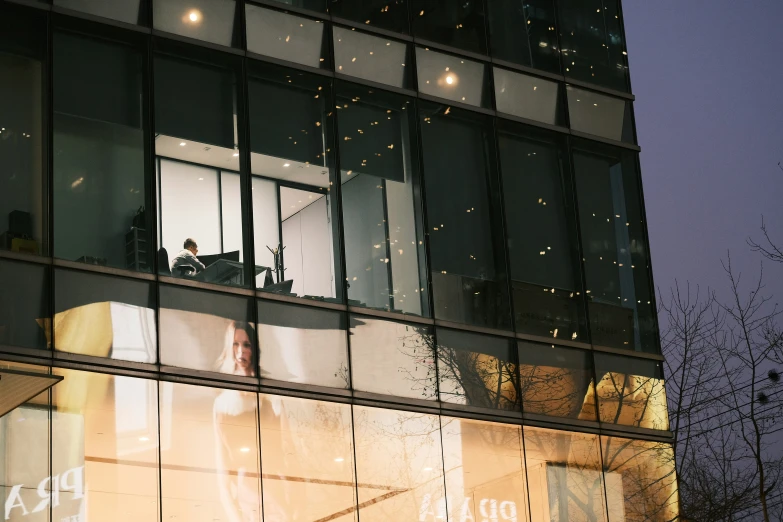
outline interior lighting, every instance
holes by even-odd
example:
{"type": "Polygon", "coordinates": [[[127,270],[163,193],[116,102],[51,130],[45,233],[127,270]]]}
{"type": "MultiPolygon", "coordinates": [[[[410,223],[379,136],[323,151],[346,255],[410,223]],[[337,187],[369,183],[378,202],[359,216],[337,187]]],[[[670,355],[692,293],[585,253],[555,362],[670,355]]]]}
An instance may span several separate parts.
{"type": "Polygon", "coordinates": [[[184,142],[180,142],[179,146],[180,145],[182,147],[186,146],[186,143],[184,142]]]}
{"type": "MultiPolygon", "coordinates": [[[[343,462],[344,460],[344,458],[340,457],[338,457],[334,459],[334,461],[340,463],[338,462],[343,462]]],[[[356,279],[355,277],[354,279],[356,279]]]]}
{"type": "Polygon", "coordinates": [[[241,449],[240,447],[240,452],[247,453],[250,451],[250,448],[246,447],[242,447],[241,449]]]}
{"type": "Polygon", "coordinates": [[[284,162],[283,167],[290,167],[290,163],[285,163],[284,162]]]}
{"type": "Polygon", "coordinates": [[[187,14],[186,19],[188,22],[192,23],[196,23],[200,22],[202,18],[202,14],[199,10],[195,9],[193,9],[187,14]]]}
{"type": "Polygon", "coordinates": [[[139,438],[139,441],[144,442],[145,442],[149,441],[149,437],[143,436],[139,438]]]}

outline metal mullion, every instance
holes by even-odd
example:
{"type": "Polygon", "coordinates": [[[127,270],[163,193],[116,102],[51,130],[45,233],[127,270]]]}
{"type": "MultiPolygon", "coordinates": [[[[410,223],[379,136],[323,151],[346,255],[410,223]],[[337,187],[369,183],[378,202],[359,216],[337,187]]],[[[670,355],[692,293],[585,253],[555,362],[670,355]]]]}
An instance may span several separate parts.
{"type": "MultiPolygon", "coordinates": [[[[254,230],[253,214],[252,167],[250,128],[250,109],[248,64],[246,59],[242,59],[238,76],[239,92],[236,93],[237,97],[236,109],[237,115],[237,144],[240,162],[240,188],[241,220],[244,255],[243,268],[245,281],[244,288],[256,289],[254,230]]],[[[257,318],[256,305],[254,301],[252,308],[257,318]]],[[[239,7],[244,14],[244,6],[240,4],[239,7]]]]}
{"type": "Polygon", "coordinates": [[[156,381],[156,386],[157,398],[156,402],[157,436],[157,454],[158,460],[157,464],[158,478],[158,521],[163,522],[163,478],[162,474],[163,466],[162,464],[163,460],[162,449],[161,426],[162,425],[160,412],[161,410],[160,404],[161,394],[161,381],[156,381]]]}

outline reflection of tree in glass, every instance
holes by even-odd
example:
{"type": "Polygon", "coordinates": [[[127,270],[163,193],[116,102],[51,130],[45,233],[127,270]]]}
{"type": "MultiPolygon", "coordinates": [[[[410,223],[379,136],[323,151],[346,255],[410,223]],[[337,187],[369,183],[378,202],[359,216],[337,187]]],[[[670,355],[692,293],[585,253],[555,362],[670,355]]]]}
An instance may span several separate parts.
{"type": "Polygon", "coordinates": [[[543,364],[528,364],[520,363],[520,390],[524,412],[551,416],[589,420],[596,420],[595,403],[592,388],[593,383],[590,371],[584,368],[566,368],[543,364]]]}
{"type": "Polygon", "coordinates": [[[663,380],[652,377],[612,372],[607,372],[598,383],[597,390],[600,414],[600,421],[605,422],[662,430],[668,429],[668,414],[666,408],[666,398],[663,380]]]}

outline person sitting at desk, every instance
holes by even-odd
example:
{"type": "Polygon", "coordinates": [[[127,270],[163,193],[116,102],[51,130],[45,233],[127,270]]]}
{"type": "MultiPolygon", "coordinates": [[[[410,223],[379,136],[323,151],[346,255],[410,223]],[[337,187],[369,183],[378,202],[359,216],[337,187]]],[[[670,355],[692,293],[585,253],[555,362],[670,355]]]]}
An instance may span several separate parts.
{"type": "Polygon", "coordinates": [[[189,238],[184,241],[183,250],[178,253],[171,262],[171,269],[172,273],[176,273],[176,267],[192,267],[196,274],[206,268],[204,264],[196,258],[198,251],[198,246],[194,239],[189,238]]]}

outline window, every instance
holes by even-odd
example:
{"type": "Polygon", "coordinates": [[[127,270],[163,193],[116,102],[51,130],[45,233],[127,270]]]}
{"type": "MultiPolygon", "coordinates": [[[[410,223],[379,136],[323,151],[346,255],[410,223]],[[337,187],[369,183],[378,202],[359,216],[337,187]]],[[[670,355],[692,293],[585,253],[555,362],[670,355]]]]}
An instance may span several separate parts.
{"type": "Polygon", "coordinates": [[[434,400],[436,396],[435,341],[432,327],[381,320],[363,316],[351,315],[350,345],[353,388],[356,390],[417,399],[434,400]]]}
{"type": "Polygon", "coordinates": [[[47,254],[48,250],[44,224],[48,218],[45,213],[44,156],[43,149],[44,137],[43,116],[46,110],[43,104],[44,97],[42,92],[46,35],[46,18],[44,13],[34,15],[27,10],[4,4],[0,9],[0,77],[4,78],[0,85],[0,164],[4,165],[0,177],[0,249],[37,254],[47,254]]]}
{"type": "Polygon", "coordinates": [[[238,31],[234,28],[239,27],[235,0],[153,0],[153,16],[155,29],[225,46],[237,46],[239,39],[238,31]]]}
{"type": "Polygon", "coordinates": [[[655,311],[650,288],[648,252],[644,226],[636,154],[631,152],[607,147],[575,139],[573,156],[586,282],[586,293],[589,299],[589,313],[592,344],[655,353],[659,352],[655,319],[655,311]]]}
{"type": "Polygon", "coordinates": [[[481,107],[487,107],[491,106],[489,83],[486,66],[482,63],[461,58],[457,56],[440,53],[419,46],[416,50],[418,81],[418,87],[420,92],[453,101],[481,107]]]}
{"type": "Polygon", "coordinates": [[[336,72],[380,83],[402,88],[410,88],[412,83],[412,63],[408,45],[390,39],[377,37],[350,29],[339,27],[334,27],[334,38],[335,68],[336,72]]]}
{"type": "Polygon", "coordinates": [[[499,136],[499,156],[502,173],[515,320],[518,332],[556,339],[587,341],[575,216],[572,193],[572,182],[568,167],[568,157],[565,139],[553,133],[539,131],[502,121],[499,136]]]}
{"type": "Polygon", "coordinates": [[[86,355],[139,362],[154,363],[157,359],[157,343],[155,319],[155,298],[153,285],[149,282],[108,276],[69,270],[57,269],[54,274],[55,288],[54,311],[54,342],[55,350],[86,355]]]}
{"type": "Polygon", "coordinates": [[[104,0],[52,0],[55,6],[74,10],[97,16],[132,24],[147,25],[145,11],[142,0],[124,0],[121,2],[107,2],[104,0]]]}
{"type": "Polygon", "coordinates": [[[253,64],[249,86],[250,108],[250,138],[253,186],[254,229],[257,270],[261,270],[256,279],[257,287],[265,291],[299,296],[314,299],[342,302],[343,288],[340,262],[339,209],[333,186],[338,183],[334,167],[333,114],[330,98],[331,82],[326,78],[276,66],[253,64]]]}
{"type": "Polygon", "coordinates": [[[503,113],[552,125],[564,125],[564,112],[561,100],[559,83],[516,73],[503,69],[495,67],[494,72],[495,95],[497,110],[503,113]]]}
{"type": "Polygon", "coordinates": [[[631,103],[623,99],[607,96],[569,85],[566,88],[568,97],[569,117],[571,129],[592,134],[608,139],[634,143],[631,115],[631,103]]]}
{"type": "MultiPolygon", "coordinates": [[[[242,127],[236,92],[236,77],[233,69],[213,66],[194,61],[185,61],[160,54],[155,57],[156,165],[159,190],[158,269],[161,274],[218,284],[247,286],[253,277],[264,270],[257,266],[252,273],[244,261],[244,243],[243,208],[249,208],[240,158],[238,129],[242,127]]],[[[217,58],[210,53],[200,58],[217,58]]]]}
{"type": "Polygon", "coordinates": [[[372,89],[339,83],[337,96],[341,178],[341,191],[345,249],[347,295],[351,304],[425,316],[429,315],[421,207],[419,202],[420,184],[417,162],[415,118],[413,99],[372,89]]]}
{"type": "Polygon", "coordinates": [[[463,2],[446,2],[439,0],[410,0],[413,34],[419,38],[476,53],[486,54],[487,50],[485,27],[484,0],[467,0],[463,2]]]}
{"type": "Polygon", "coordinates": [[[508,339],[438,328],[437,332],[438,353],[437,362],[438,368],[440,401],[478,407],[513,411],[519,409],[519,380],[516,351],[508,339]]]}
{"type": "Polygon", "coordinates": [[[492,141],[493,132],[490,118],[431,103],[421,103],[419,112],[426,193],[427,229],[430,245],[432,283],[435,317],[444,320],[496,328],[510,328],[510,322],[499,199],[492,141]]]}
{"type": "Polygon", "coordinates": [[[356,520],[356,512],[351,405],[261,394],[260,401],[263,478],[263,507],[265,520],[356,520]]]}
{"type": "Polygon", "coordinates": [[[661,363],[657,361],[612,355],[603,353],[595,353],[595,362],[597,383],[596,388],[600,417],[602,422],[662,430],[669,429],[666,396],[661,363]]]}
{"type": "Polygon", "coordinates": [[[536,522],[553,521],[580,521],[585,520],[607,522],[603,475],[601,471],[601,456],[598,436],[584,433],[572,433],[525,426],[523,429],[532,521],[536,522]]]}
{"type": "Polygon", "coordinates": [[[55,368],[55,374],[63,376],[63,380],[52,388],[52,476],[59,493],[52,505],[52,520],[68,520],[72,517],[81,518],[86,522],[113,520],[154,522],[158,520],[158,383],[150,380],[55,368]]]}
{"type": "Polygon", "coordinates": [[[559,28],[565,72],[565,76],[621,91],[628,91],[627,64],[619,4],[619,0],[558,0],[559,28]]]}
{"type": "Polygon", "coordinates": [[[328,34],[322,21],[291,15],[284,12],[259,7],[251,4],[246,4],[247,48],[251,52],[317,68],[329,68],[328,34]]]}
{"type": "Polygon", "coordinates": [[[524,2],[500,2],[489,0],[487,4],[489,23],[491,53],[493,57],[525,66],[556,73],[560,73],[560,52],[558,45],[555,18],[555,9],[553,0],[532,0],[524,2]]]}
{"type": "Polygon", "coordinates": [[[250,298],[194,290],[165,285],[159,287],[160,297],[160,326],[161,364],[205,371],[214,371],[237,376],[248,377],[256,376],[258,358],[257,339],[250,298]]]}
{"type": "Polygon", "coordinates": [[[390,2],[386,0],[331,0],[329,10],[333,16],[361,23],[373,27],[401,33],[409,33],[408,4],[405,0],[397,0],[390,2]]]}
{"type": "Polygon", "coordinates": [[[7,260],[0,260],[0,288],[4,288],[0,296],[0,345],[28,348],[47,349],[51,346],[50,276],[48,267],[7,260]]]}
{"type": "Polygon", "coordinates": [[[446,520],[446,508],[439,417],[432,415],[358,406],[353,406],[356,453],[356,472],[360,520],[417,520],[421,517],[432,520],[446,520]]]}
{"type": "Polygon", "coordinates": [[[331,310],[302,307],[261,300],[258,303],[258,324],[260,355],[260,376],[264,378],[288,382],[309,384],[346,389],[350,387],[347,347],[347,319],[345,314],[331,310]]]}
{"type": "Polygon", "coordinates": [[[146,146],[143,104],[143,68],[142,53],[126,45],[89,39],[57,31],[54,36],[54,119],[53,142],[54,152],[53,209],[56,226],[54,234],[54,255],[63,259],[146,272],[151,272],[152,261],[150,248],[151,230],[147,211],[145,153],[146,146]]]}
{"type": "Polygon", "coordinates": [[[160,432],[162,520],[239,520],[261,522],[260,472],[259,467],[258,395],[254,393],[166,382],[160,382],[160,432]]]}
{"type": "Polygon", "coordinates": [[[525,414],[542,415],[591,421],[596,421],[596,410],[591,351],[565,348],[553,345],[519,341],[519,366],[522,407],[525,414]]]}

